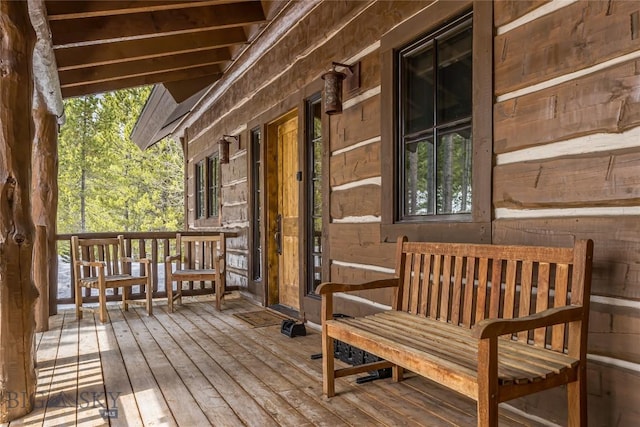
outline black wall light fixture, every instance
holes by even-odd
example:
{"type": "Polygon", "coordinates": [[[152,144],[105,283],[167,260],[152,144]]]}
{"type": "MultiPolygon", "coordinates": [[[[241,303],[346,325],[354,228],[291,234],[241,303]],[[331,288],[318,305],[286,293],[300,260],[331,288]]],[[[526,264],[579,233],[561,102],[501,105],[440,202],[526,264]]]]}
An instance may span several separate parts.
{"type": "Polygon", "coordinates": [[[324,82],[324,112],[329,115],[338,114],[342,112],[342,102],[343,80],[347,79],[350,92],[359,88],[359,62],[353,65],[349,65],[336,62],[332,62],[332,70],[322,75],[324,82]],[[345,72],[336,71],[336,67],[342,67],[345,72]]]}

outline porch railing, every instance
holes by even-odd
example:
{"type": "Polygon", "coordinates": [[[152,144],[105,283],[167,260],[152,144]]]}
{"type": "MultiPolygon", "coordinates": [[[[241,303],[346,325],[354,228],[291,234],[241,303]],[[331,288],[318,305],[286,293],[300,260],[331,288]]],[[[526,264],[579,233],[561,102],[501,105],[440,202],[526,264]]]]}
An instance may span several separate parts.
{"type": "MultiPolygon", "coordinates": [[[[102,233],[89,233],[63,234],[57,235],[57,240],[59,257],[58,264],[58,280],[53,284],[56,288],[52,294],[56,296],[54,305],[63,304],[75,304],[74,270],[71,265],[70,252],[70,242],[72,234],[82,238],[109,238],[122,234],[125,239],[125,247],[126,255],[150,259],[150,272],[153,289],[153,298],[167,297],[164,280],[165,273],[164,261],[166,256],[175,252],[175,242],[176,232],[104,232],[102,233]]],[[[210,282],[189,282],[187,286],[183,287],[183,296],[213,294],[214,289],[210,282]]],[[[131,289],[130,299],[145,299],[145,289],[141,286],[136,286],[131,289]]],[[[91,289],[84,288],[83,302],[97,302],[97,294],[91,295],[91,289]]],[[[219,232],[179,231],[183,235],[217,235],[219,232]]],[[[121,300],[120,290],[116,288],[107,297],[107,301],[121,300]]],[[[225,236],[234,234],[225,232],[225,236]]],[[[136,269],[136,265],[133,272],[138,273],[136,269]]]]}

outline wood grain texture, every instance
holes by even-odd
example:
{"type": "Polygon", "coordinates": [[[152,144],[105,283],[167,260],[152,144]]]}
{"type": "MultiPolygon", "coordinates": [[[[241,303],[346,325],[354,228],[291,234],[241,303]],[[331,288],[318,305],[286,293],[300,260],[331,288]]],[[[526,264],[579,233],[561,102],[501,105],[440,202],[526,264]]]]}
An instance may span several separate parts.
{"type": "Polygon", "coordinates": [[[32,118],[33,81],[32,58],[35,36],[29,20],[26,2],[2,1],[0,5],[0,57],[2,61],[0,76],[0,103],[3,107],[0,113],[0,254],[0,336],[0,360],[3,366],[0,376],[0,394],[4,397],[0,403],[0,423],[7,423],[28,413],[33,409],[36,387],[34,343],[34,309],[37,293],[32,281],[32,252],[35,232],[31,209],[31,158],[34,133],[32,118]],[[17,393],[16,401],[8,399],[10,393],[17,393]]]}
{"type": "Polygon", "coordinates": [[[501,0],[494,3],[494,23],[496,27],[502,26],[549,2],[549,0],[501,0]]]}
{"type": "Polygon", "coordinates": [[[637,300],[640,299],[640,246],[636,237],[639,230],[637,219],[631,216],[611,217],[581,217],[513,220],[509,219],[501,219],[493,222],[493,239],[495,244],[516,244],[565,246],[580,238],[590,238],[594,240],[594,255],[592,289],[592,294],[637,300]]]}
{"type": "Polygon", "coordinates": [[[380,143],[376,142],[344,153],[332,156],[330,162],[331,173],[330,177],[331,185],[335,186],[372,177],[380,176],[380,143]]]}
{"type": "Polygon", "coordinates": [[[332,219],[339,219],[352,216],[380,216],[381,207],[380,192],[380,186],[376,185],[364,185],[344,190],[335,191],[331,193],[331,209],[330,211],[332,219]]]}
{"type": "Polygon", "coordinates": [[[495,207],[506,207],[518,209],[541,208],[612,206],[637,206],[640,202],[640,178],[637,173],[640,162],[640,151],[628,153],[595,155],[500,165],[494,167],[494,189],[493,202],[495,207]]]}
{"type": "MultiPolygon", "coordinates": [[[[632,60],[556,86],[495,104],[494,109],[494,152],[498,154],[547,143],[600,132],[618,133],[636,126],[640,123],[640,103],[637,93],[640,86],[640,61],[632,60]]],[[[627,4],[631,2],[620,2],[627,4]]]]}
{"type": "Polygon", "coordinates": [[[499,95],[594,65],[636,50],[640,47],[640,38],[634,38],[630,15],[638,10],[636,2],[620,1],[578,1],[495,38],[495,92],[499,95]],[[536,49],[521,49],[525,46],[536,46],[536,49]]]}
{"type": "Polygon", "coordinates": [[[380,95],[376,95],[344,110],[342,114],[334,116],[331,120],[331,150],[333,151],[350,146],[359,142],[367,140],[380,135],[380,95]]]}
{"type": "Polygon", "coordinates": [[[395,260],[393,257],[394,244],[380,242],[379,224],[338,224],[332,223],[329,228],[329,243],[331,247],[331,258],[340,261],[380,266],[393,269],[395,265],[395,260]]]}

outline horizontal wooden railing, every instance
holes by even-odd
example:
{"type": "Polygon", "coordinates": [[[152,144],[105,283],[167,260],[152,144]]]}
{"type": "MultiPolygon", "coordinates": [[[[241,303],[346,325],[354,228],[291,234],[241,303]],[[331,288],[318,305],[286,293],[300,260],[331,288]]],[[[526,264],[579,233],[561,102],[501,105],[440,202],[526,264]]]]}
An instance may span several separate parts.
{"type": "MultiPolygon", "coordinates": [[[[57,235],[59,254],[61,245],[70,245],[71,236],[75,235],[81,238],[104,238],[115,237],[121,234],[125,237],[125,247],[126,255],[150,259],[150,271],[153,289],[153,298],[160,298],[167,297],[164,280],[164,261],[166,256],[174,253],[176,232],[102,232],[100,233],[89,233],[61,234],[57,235]]],[[[75,304],[74,272],[70,259],[58,263],[58,279],[55,284],[56,290],[51,294],[56,295],[55,304],[75,304]],[[69,291],[66,290],[67,284],[69,291]]],[[[188,282],[188,288],[183,288],[183,296],[213,294],[215,289],[210,285],[204,282],[188,282]]],[[[133,287],[130,293],[130,299],[143,299],[145,295],[143,287],[133,287]]],[[[183,235],[217,235],[219,232],[203,231],[179,231],[183,235]]],[[[97,302],[97,295],[91,295],[91,289],[85,288],[85,293],[82,298],[86,302],[97,302]]],[[[107,297],[107,301],[121,300],[119,289],[114,289],[114,294],[107,297]]],[[[225,236],[232,236],[236,234],[225,232],[225,236]]]]}

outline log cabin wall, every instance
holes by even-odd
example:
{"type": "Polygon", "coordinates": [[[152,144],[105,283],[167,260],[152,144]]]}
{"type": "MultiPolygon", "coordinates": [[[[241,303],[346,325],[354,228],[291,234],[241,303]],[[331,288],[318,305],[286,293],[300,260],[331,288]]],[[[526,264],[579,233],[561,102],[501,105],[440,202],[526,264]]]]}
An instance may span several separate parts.
{"type": "MultiPolygon", "coordinates": [[[[640,4],[633,1],[535,1],[510,0],[494,2],[492,183],[491,242],[498,244],[570,245],[576,238],[592,238],[595,244],[594,276],[590,320],[588,389],[590,425],[640,425],[640,418],[640,193],[640,4]]],[[[194,214],[194,161],[217,150],[216,141],[224,134],[240,135],[240,145],[232,143],[230,164],[221,166],[221,226],[242,230],[228,245],[228,284],[263,303],[265,290],[250,279],[250,209],[249,148],[250,131],[258,126],[266,136],[266,124],[296,108],[301,115],[304,100],[316,90],[321,75],[329,69],[331,62],[361,62],[361,84],[358,91],[345,97],[342,114],[323,118],[323,139],[327,151],[324,171],[327,226],[327,268],[323,280],[354,282],[390,277],[394,266],[394,243],[385,243],[380,218],[384,208],[382,186],[383,121],[392,120],[381,113],[382,58],[381,39],[426,8],[437,11],[438,2],[324,2],[310,8],[289,31],[188,127],[188,221],[190,229],[215,225],[196,221],[194,214]]],[[[566,399],[561,389],[512,402],[525,412],[562,425],[565,419],[566,399]]],[[[336,312],[361,314],[390,305],[390,292],[370,291],[354,298],[338,300],[336,312]]],[[[318,323],[320,306],[315,298],[302,297],[304,316],[318,323]]],[[[471,2],[460,2],[460,8],[471,7],[471,2]]]]}
{"type": "MultiPolygon", "coordinates": [[[[592,238],[595,247],[590,320],[588,385],[590,425],[637,425],[640,421],[640,280],[640,229],[638,219],[640,199],[640,3],[623,1],[531,2],[506,1],[495,3],[494,81],[495,101],[494,110],[493,243],[570,245],[575,238],[592,238]]],[[[546,419],[563,420],[564,410],[562,394],[554,391],[520,404],[524,410],[534,405],[546,419]]]]}

